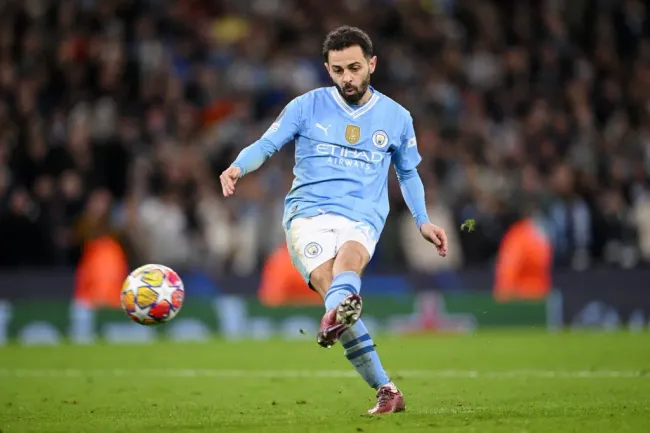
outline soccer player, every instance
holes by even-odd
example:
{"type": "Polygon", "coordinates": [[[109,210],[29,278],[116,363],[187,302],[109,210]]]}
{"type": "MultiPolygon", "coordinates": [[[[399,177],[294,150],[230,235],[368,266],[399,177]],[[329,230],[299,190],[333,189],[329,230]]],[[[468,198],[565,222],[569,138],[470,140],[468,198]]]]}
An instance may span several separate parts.
{"type": "Polygon", "coordinates": [[[370,86],[370,77],[377,63],[370,37],[358,28],[343,26],[332,31],[326,36],[322,49],[326,68],[335,85],[314,90],[293,99],[260,139],[242,150],[230,167],[221,174],[220,179],[224,196],[232,196],[238,179],[258,168],[287,142],[295,139],[294,182],[286,198],[283,223],[292,260],[310,287],[322,296],[326,308],[317,337],[318,344],[329,348],[340,339],[346,356],[366,382],[377,391],[377,404],[369,413],[399,412],[405,409],[404,397],[385,372],[368,331],[360,317],[362,308],[360,276],[371,258],[389,210],[387,187],[388,170],[392,161],[404,198],[423,237],[435,245],[440,256],[447,256],[447,241],[445,231],[429,221],[426,210],[423,185],[416,168],[420,160],[411,114],[400,105],[370,86]]]}

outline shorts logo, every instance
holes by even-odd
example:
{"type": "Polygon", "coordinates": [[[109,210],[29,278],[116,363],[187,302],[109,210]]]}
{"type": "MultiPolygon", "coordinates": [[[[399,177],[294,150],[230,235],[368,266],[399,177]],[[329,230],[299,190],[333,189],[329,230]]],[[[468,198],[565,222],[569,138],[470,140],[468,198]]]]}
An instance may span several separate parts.
{"type": "Polygon", "coordinates": [[[347,141],[350,145],[356,145],[360,138],[360,127],[355,125],[348,124],[346,127],[345,133],[345,137],[347,141]]]}
{"type": "Polygon", "coordinates": [[[388,144],[388,136],[385,131],[378,130],[373,133],[372,137],[372,141],[375,146],[380,149],[385,148],[388,144]]]}
{"type": "Polygon", "coordinates": [[[304,252],[305,257],[310,258],[316,258],[322,253],[323,249],[320,244],[319,244],[315,242],[310,242],[310,243],[306,245],[304,252]]]}

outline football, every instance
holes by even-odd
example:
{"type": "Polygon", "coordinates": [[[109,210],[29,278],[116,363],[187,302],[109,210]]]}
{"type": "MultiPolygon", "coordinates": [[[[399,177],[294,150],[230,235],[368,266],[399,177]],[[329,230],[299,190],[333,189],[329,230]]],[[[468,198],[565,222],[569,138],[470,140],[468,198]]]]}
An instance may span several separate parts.
{"type": "Polygon", "coordinates": [[[183,305],[185,292],[182,281],[176,272],[168,267],[156,264],[148,264],[138,268],[129,274],[123,284],[121,294],[121,306],[128,316],[137,323],[144,325],[159,325],[171,321],[179,312],[183,305]]]}

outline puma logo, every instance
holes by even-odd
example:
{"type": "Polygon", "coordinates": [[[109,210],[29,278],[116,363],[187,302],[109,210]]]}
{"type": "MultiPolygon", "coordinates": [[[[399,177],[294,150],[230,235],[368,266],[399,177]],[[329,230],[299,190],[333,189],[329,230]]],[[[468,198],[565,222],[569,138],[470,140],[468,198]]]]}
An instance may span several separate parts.
{"type": "Polygon", "coordinates": [[[319,123],[317,123],[314,125],[318,128],[322,129],[325,133],[325,135],[328,135],[328,130],[331,125],[329,125],[326,127],[325,127],[319,123]]]}

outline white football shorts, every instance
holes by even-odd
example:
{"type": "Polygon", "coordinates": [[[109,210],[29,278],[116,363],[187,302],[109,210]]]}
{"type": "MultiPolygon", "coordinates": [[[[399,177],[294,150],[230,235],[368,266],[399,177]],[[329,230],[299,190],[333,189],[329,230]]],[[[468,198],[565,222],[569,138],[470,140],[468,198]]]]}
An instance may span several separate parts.
{"type": "Polygon", "coordinates": [[[312,271],[327,261],[335,257],[338,251],[346,241],[356,241],[362,244],[367,250],[371,259],[374,253],[377,242],[377,237],[374,229],[366,223],[358,222],[336,214],[323,214],[312,217],[293,219],[286,233],[287,245],[294,265],[302,275],[305,281],[309,284],[309,278],[312,271]]]}

